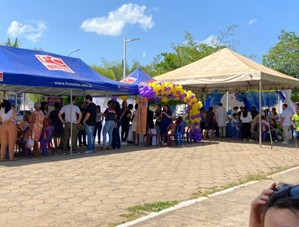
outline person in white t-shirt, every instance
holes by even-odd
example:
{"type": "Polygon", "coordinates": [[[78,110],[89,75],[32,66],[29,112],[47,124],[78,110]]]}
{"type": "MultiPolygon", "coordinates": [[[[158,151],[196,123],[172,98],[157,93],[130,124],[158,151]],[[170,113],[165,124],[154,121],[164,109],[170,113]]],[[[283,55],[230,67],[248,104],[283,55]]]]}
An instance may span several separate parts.
{"type": "Polygon", "coordinates": [[[251,131],[250,133],[251,128],[252,116],[250,112],[248,110],[246,106],[243,109],[243,111],[240,116],[240,119],[242,123],[242,136],[245,142],[247,138],[248,140],[249,141],[253,141],[250,139],[251,135],[251,131]]]}
{"type": "Polygon", "coordinates": [[[288,109],[288,105],[287,104],[283,104],[283,111],[280,117],[280,123],[282,127],[283,131],[283,140],[282,144],[288,144],[289,138],[289,129],[291,125],[291,119],[293,115],[291,111],[288,109]]]}
{"type": "Polygon", "coordinates": [[[222,103],[219,103],[219,105],[217,109],[216,110],[215,117],[216,115],[216,121],[218,125],[220,134],[220,137],[225,138],[226,136],[226,124],[228,119],[225,107],[224,108],[222,103]]]}
{"type": "Polygon", "coordinates": [[[62,148],[64,152],[67,150],[68,141],[69,141],[71,127],[72,129],[72,136],[71,140],[72,148],[73,151],[76,151],[77,145],[77,127],[80,123],[82,117],[82,113],[77,105],[75,105],[76,101],[76,97],[72,95],[72,101],[69,102],[71,103],[67,105],[62,107],[58,114],[58,116],[60,120],[64,125],[64,131],[62,139],[62,148]],[[63,113],[64,115],[64,120],[62,117],[63,113]],[[72,123],[72,128],[71,126],[72,123]]]}

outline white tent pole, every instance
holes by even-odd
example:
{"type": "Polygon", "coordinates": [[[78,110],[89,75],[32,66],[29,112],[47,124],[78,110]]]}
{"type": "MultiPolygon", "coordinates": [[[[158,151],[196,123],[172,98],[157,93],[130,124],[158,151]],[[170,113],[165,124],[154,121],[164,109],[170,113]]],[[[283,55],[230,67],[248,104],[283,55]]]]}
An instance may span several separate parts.
{"type": "Polygon", "coordinates": [[[227,90],[226,95],[226,112],[230,111],[229,110],[229,94],[227,90]]]}
{"type": "Polygon", "coordinates": [[[23,110],[27,109],[26,108],[25,104],[26,102],[26,93],[23,93],[22,96],[23,110]]]}
{"type": "MultiPolygon", "coordinates": [[[[70,119],[70,136],[71,140],[70,145],[70,155],[72,155],[72,148],[73,150],[72,145],[72,135],[73,137],[72,132],[73,125],[72,127],[73,118],[72,120],[73,105],[73,100],[72,102],[73,98],[72,89],[70,89],[70,103],[71,107],[70,105],[71,109],[70,114],[71,114],[70,119]]],[[[69,139],[68,140],[69,142],[69,139]]]]}
{"type": "Polygon", "coordinates": [[[259,144],[261,148],[262,146],[262,126],[261,122],[262,110],[262,81],[260,78],[259,85],[259,144]]]}

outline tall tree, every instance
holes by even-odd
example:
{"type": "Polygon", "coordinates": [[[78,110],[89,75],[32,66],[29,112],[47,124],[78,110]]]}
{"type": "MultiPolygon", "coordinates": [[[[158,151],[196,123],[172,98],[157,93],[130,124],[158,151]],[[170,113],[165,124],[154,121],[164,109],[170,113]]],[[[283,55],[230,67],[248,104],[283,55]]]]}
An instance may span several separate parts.
{"type": "Polygon", "coordinates": [[[172,49],[175,51],[171,53],[164,52],[157,56],[154,60],[153,64],[157,75],[159,75],[167,72],[181,67],[196,61],[205,57],[225,47],[234,48],[237,42],[232,39],[234,32],[236,28],[236,25],[231,25],[226,27],[224,31],[220,32],[220,33],[212,42],[208,44],[200,42],[196,42],[193,37],[191,33],[187,32],[185,34],[184,39],[182,43],[177,45],[172,44],[172,49]]]}
{"type": "Polygon", "coordinates": [[[263,64],[269,67],[293,77],[299,78],[299,37],[293,32],[289,32],[282,30],[278,38],[279,42],[273,47],[268,51],[268,54],[263,55],[263,64]]]}
{"type": "Polygon", "coordinates": [[[104,76],[105,76],[110,79],[115,80],[116,78],[114,74],[114,72],[109,69],[94,65],[93,65],[89,67],[91,67],[91,68],[100,74],[104,76]]]}
{"type": "MultiPolygon", "coordinates": [[[[271,68],[281,72],[287,75],[292,76],[299,79],[299,37],[293,32],[289,32],[282,30],[278,38],[279,42],[274,46],[270,48],[267,54],[263,55],[263,64],[271,68]]],[[[291,96],[292,101],[299,101],[299,92],[297,88],[292,91],[292,98],[291,96]]]]}

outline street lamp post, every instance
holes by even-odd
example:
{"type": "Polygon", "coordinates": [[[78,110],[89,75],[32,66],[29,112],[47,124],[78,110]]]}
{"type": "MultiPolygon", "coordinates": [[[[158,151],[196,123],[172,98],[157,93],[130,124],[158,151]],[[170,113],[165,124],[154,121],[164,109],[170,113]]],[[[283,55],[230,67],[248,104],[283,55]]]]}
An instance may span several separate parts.
{"type": "Polygon", "coordinates": [[[80,51],[80,48],[76,48],[78,49],[75,49],[68,54],[67,56],[69,56],[74,53],[80,51]]]}
{"type": "Polygon", "coordinates": [[[124,38],[123,49],[123,78],[127,77],[126,76],[126,43],[128,42],[137,41],[135,40],[140,40],[140,38],[138,38],[128,39],[124,38]]]}

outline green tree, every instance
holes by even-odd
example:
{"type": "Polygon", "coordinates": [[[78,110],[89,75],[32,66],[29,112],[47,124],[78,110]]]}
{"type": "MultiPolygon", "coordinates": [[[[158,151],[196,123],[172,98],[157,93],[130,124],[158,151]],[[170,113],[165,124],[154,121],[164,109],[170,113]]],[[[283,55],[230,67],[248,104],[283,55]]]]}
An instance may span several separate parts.
{"type": "Polygon", "coordinates": [[[100,74],[107,77],[108,78],[114,80],[116,79],[114,72],[112,70],[98,66],[94,65],[92,65],[91,68],[100,74]]]}
{"type": "Polygon", "coordinates": [[[287,32],[283,30],[280,33],[279,38],[278,36],[279,42],[273,47],[271,47],[267,54],[263,55],[263,64],[271,68],[299,79],[299,37],[293,32],[287,32]]]}
{"type": "Polygon", "coordinates": [[[44,95],[40,94],[29,94],[29,97],[30,101],[35,102],[42,102],[40,101],[44,100],[44,95]]]}
{"type": "Polygon", "coordinates": [[[231,25],[226,27],[224,31],[220,32],[220,33],[212,42],[208,44],[200,42],[196,42],[193,37],[191,33],[187,32],[185,34],[184,39],[182,43],[177,45],[172,44],[173,53],[164,52],[159,55],[154,59],[153,64],[155,70],[155,74],[159,75],[167,72],[181,67],[196,61],[205,57],[225,47],[229,47],[233,50],[237,42],[232,38],[234,34],[235,28],[236,30],[236,25],[231,25]]]}
{"type": "Polygon", "coordinates": [[[0,45],[8,46],[12,47],[19,48],[20,46],[18,42],[18,38],[15,38],[14,42],[12,43],[10,38],[8,38],[8,40],[4,43],[0,45]]]}
{"type": "Polygon", "coordinates": [[[103,68],[104,68],[111,71],[114,74],[115,80],[120,81],[123,77],[123,67],[121,62],[113,61],[110,62],[104,59],[102,59],[103,64],[103,68]]]}
{"type": "MultiPolygon", "coordinates": [[[[267,54],[263,55],[263,64],[266,66],[276,70],[290,76],[297,78],[299,78],[299,37],[293,32],[289,32],[282,30],[278,38],[279,42],[274,46],[270,48],[267,54]]],[[[292,101],[299,101],[299,92],[296,88],[292,92],[292,98],[291,96],[292,101]]]]}

